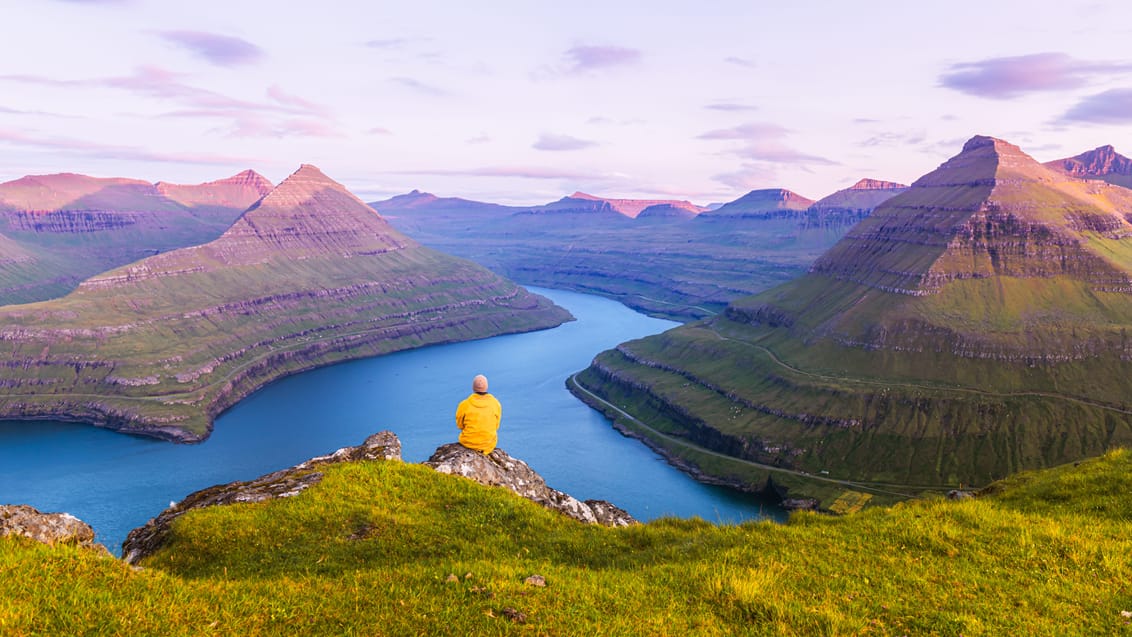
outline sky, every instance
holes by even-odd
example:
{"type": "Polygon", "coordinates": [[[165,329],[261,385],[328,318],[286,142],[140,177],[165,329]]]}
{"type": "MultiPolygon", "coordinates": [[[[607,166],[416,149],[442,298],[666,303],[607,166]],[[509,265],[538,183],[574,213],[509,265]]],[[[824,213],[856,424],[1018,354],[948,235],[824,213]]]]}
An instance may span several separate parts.
{"type": "Polygon", "coordinates": [[[304,163],[314,164],[368,202],[417,189],[447,196],[514,204],[542,204],[579,190],[602,196],[687,199],[700,204],[730,201],[755,188],[786,188],[816,200],[866,177],[909,183],[959,152],[965,140],[978,133],[1008,140],[1043,162],[1110,144],[1132,156],[1132,4],[1124,0],[774,1],[494,0],[490,2],[353,0],[286,2],[259,0],[4,0],[0,45],[0,181],[57,172],[197,184],[252,168],[277,184],[304,163]]]}

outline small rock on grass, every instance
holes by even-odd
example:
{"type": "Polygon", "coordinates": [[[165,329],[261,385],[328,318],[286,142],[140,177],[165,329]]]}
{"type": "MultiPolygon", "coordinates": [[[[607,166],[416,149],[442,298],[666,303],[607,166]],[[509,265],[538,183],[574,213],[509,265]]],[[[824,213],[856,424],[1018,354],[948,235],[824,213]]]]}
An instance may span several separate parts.
{"type": "Polygon", "coordinates": [[[546,587],[546,582],[545,577],[535,574],[526,578],[524,581],[525,584],[538,587],[546,587]]]}

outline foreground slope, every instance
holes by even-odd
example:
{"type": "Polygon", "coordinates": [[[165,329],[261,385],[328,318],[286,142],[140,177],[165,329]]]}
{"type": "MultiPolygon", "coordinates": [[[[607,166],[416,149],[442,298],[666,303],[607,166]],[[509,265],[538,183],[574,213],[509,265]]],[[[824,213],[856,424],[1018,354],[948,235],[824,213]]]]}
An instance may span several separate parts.
{"type": "Polygon", "coordinates": [[[89,276],[160,252],[210,241],[221,235],[244,210],[268,192],[272,186],[265,178],[250,170],[222,180],[195,185],[153,184],[139,180],[116,178],[97,178],[70,173],[30,176],[0,184],[0,232],[6,236],[0,243],[0,305],[44,300],[64,295],[89,276]],[[23,258],[13,263],[7,241],[16,245],[23,258]]]}
{"type": "Polygon", "coordinates": [[[213,417],[248,393],[284,375],[337,361],[425,345],[555,326],[570,317],[565,311],[474,264],[423,247],[398,232],[348,191],[312,166],[304,166],[249,209],[219,238],[206,244],[163,253],[85,280],[74,293],[54,301],[0,308],[0,381],[6,389],[0,399],[0,416],[10,419],[51,418],[78,420],[125,431],[181,440],[199,440],[208,434],[213,417]]]}
{"type": "MultiPolygon", "coordinates": [[[[1104,183],[1081,181],[1050,171],[1005,141],[976,136],[955,157],[879,207],[815,262],[807,276],[759,295],[733,302],[722,316],[627,344],[602,354],[579,379],[585,387],[659,429],[726,455],[795,472],[785,479],[806,482],[804,474],[868,483],[881,482],[911,487],[982,484],[1020,470],[1048,466],[1099,454],[1113,445],[1132,445],[1132,340],[1132,226],[1123,215],[1132,211],[1131,191],[1104,183]]],[[[755,470],[739,480],[753,484],[769,474],[755,470]]],[[[708,472],[727,476],[733,470],[722,461],[708,472]]]]}
{"type": "Polygon", "coordinates": [[[136,568],[87,550],[0,537],[0,631],[6,634],[317,635],[381,634],[724,635],[1113,635],[1131,629],[1124,613],[1132,610],[1132,507],[1126,495],[1132,487],[1132,454],[1121,451],[1074,466],[1019,476],[993,488],[994,494],[961,501],[929,500],[839,517],[797,513],[788,522],[714,526],[700,520],[669,519],[617,529],[583,525],[503,490],[400,462],[372,461],[326,467],[321,481],[296,496],[263,503],[220,506],[185,514],[174,527],[168,546],[136,568]],[[540,574],[546,586],[525,583],[540,574]]]}

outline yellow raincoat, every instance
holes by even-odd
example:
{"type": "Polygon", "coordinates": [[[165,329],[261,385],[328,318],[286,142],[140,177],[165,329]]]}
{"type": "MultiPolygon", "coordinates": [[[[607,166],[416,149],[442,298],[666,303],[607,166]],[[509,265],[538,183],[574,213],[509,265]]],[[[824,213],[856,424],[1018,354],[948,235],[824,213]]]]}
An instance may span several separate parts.
{"type": "Polygon", "coordinates": [[[456,423],[461,432],[458,440],[460,444],[470,449],[480,451],[485,454],[491,453],[496,446],[498,438],[497,432],[500,425],[501,415],[501,405],[495,397],[488,393],[473,393],[459,404],[456,413],[456,423]]]}

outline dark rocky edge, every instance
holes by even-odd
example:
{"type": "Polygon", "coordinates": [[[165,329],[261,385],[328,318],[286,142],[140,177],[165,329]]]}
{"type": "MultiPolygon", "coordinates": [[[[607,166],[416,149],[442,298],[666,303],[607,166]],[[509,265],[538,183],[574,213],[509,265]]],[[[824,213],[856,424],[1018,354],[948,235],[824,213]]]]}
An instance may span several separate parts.
{"type": "Polygon", "coordinates": [[[598,500],[580,501],[570,495],[547,486],[545,480],[522,460],[512,457],[502,449],[497,448],[488,455],[466,448],[456,442],[440,446],[424,464],[441,473],[464,476],[487,486],[503,486],[532,501],[582,522],[607,526],[626,526],[637,522],[627,512],[606,501],[598,500]]]}
{"type": "MultiPolygon", "coordinates": [[[[196,491],[168,508],[142,526],[131,531],[123,544],[122,556],[127,563],[134,564],[159,550],[169,539],[173,521],[188,511],[213,506],[237,503],[252,503],[294,496],[320,482],[323,476],[318,467],[336,463],[374,460],[401,461],[401,444],[394,432],[382,431],[370,436],[360,445],[340,449],[331,454],[316,457],[289,468],[274,472],[249,481],[237,481],[196,491]]],[[[593,500],[582,501],[547,486],[544,479],[521,460],[513,458],[500,448],[488,456],[453,443],[441,446],[425,464],[442,473],[460,475],[490,486],[502,486],[549,509],[556,510],[581,522],[611,526],[624,526],[637,523],[628,513],[607,501],[593,500]]]]}

